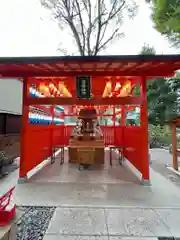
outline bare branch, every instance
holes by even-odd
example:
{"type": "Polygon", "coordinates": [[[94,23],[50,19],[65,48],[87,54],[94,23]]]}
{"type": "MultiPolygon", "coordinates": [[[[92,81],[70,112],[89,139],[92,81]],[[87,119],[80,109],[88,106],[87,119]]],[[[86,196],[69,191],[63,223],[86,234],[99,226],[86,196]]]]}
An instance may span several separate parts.
{"type": "Polygon", "coordinates": [[[109,24],[107,23],[110,22],[116,15],[120,13],[122,9],[125,5],[126,1],[124,0],[116,10],[115,6],[118,4],[119,0],[114,0],[110,11],[107,18],[103,23],[103,25],[109,24]]]}
{"type": "Polygon", "coordinates": [[[101,50],[104,49],[105,46],[111,41],[112,41],[118,32],[119,30],[119,28],[116,28],[115,30],[111,35],[103,44],[98,47],[97,51],[94,52],[94,56],[95,55],[101,50]]]}
{"type": "Polygon", "coordinates": [[[99,45],[99,41],[101,32],[102,25],[101,20],[102,15],[101,17],[101,0],[96,0],[98,1],[97,5],[98,13],[98,21],[97,36],[95,48],[95,52],[97,53],[99,45]]]}
{"type": "MultiPolygon", "coordinates": [[[[103,24],[104,26],[105,24],[104,30],[101,37],[100,42],[100,44],[103,39],[105,35],[105,33],[107,29],[109,23],[112,18],[113,18],[114,14],[112,14],[113,10],[113,5],[109,15],[107,19],[103,24]]],[[[115,14],[117,14],[121,11],[125,4],[125,1],[123,1],[123,2],[119,7],[115,14]]]]}
{"type": "Polygon", "coordinates": [[[87,9],[88,13],[89,26],[87,32],[87,43],[88,55],[91,55],[91,48],[90,41],[92,29],[92,12],[91,7],[92,9],[91,2],[90,0],[87,0],[88,4],[88,9],[87,7],[88,11],[87,9]]]}
{"type": "Polygon", "coordinates": [[[85,54],[86,40],[86,38],[84,30],[85,27],[84,26],[81,12],[82,12],[80,8],[80,6],[78,0],[75,0],[77,7],[77,12],[80,20],[81,30],[83,41],[82,46],[83,56],[85,54]]]}
{"type": "Polygon", "coordinates": [[[73,20],[73,16],[71,15],[70,10],[68,7],[68,3],[67,0],[62,0],[63,3],[67,13],[67,17],[65,17],[65,19],[68,23],[74,35],[75,41],[76,39],[77,46],[81,55],[84,55],[83,49],[81,43],[79,35],[76,28],[73,20]]]}
{"type": "Polygon", "coordinates": [[[72,38],[74,38],[76,46],[80,55],[96,55],[111,44],[113,40],[117,40],[119,36],[122,36],[121,29],[122,22],[125,11],[132,13],[136,13],[133,3],[134,0],[69,0],[40,0],[43,6],[51,11],[54,18],[58,23],[60,28],[64,29],[68,27],[69,30],[72,34],[72,38]]]}

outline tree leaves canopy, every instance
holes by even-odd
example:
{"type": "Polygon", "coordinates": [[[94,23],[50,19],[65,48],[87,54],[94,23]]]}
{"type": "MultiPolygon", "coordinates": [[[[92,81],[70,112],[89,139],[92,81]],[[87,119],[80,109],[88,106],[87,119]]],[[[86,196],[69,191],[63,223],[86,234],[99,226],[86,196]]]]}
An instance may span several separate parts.
{"type": "MultiPolygon", "coordinates": [[[[147,91],[148,111],[149,123],[156,125],[164,125],[167,119],[168,120],[177,116],[178,112],[178,103],[179,105],[178,96],[178,92],[180,89],[180,74],[178,73],[172,78],[157,78],[147,81],[147,91]]],[[[156,53],[155,49],[147,44],[145,44],[142,48],[140,52],[140,54],[144,55],[147,54],[154,54],[156,53]]]]}
{"type": "Polygon", "coordinates": [[[152,47],[148,44],[144,44],[144,45],[141,50],[140,53],[142,55],[155,55],[156,53],[156,49],[155,51],[154,47],[152,47]]]}
{"type": "Polygon", "coordinates": [[[168,38],[173,45],[174,46],[178,48],[180,47],[180,0],[151,0],[147,2],[151,2],[152,6],[152,17],[153,21],[155,24],[155,29],[162,34],[168,38]]]}

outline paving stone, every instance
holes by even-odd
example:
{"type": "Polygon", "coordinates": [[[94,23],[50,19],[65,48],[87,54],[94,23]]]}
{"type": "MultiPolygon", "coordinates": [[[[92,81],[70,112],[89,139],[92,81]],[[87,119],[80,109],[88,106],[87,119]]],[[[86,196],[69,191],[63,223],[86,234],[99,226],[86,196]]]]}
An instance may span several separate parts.
{"type": "MultiPolygon", "coordinates": [[[[169,229],[171,233],[171,235],[177,238],[180,238],[180,209],[157,209],[155,210],[156,212],[160,217],[164,223],[169,229]]],[[[166,236],[165,234],[164,236],[166,236]]]]}
{"type": "Polygon", "coordinates": [[[169,230],[161,220],[161,219],[156,213],[156,212],[151,209],[139,209],[133,208],[135,209],[107,209],[105,210],[108,229],[110,235],[134,236],[153,237],[160,236],[172,236],[172,235],[169,230]]]}
{"type": "Polygon", "coordinates": [[[60,234],[79,235],[108,235],[107,228],[105,221],[105,217],[104,210],[102,209],[80,208],[59,208],[61,209],[57,209],[50,223],[47,233],[52,234],[60,234]]]}
{"type": "Polygon", "coordinates": [[[110,235],[109,240],[157,240],[157,237],[127,237],[115,236],[111,237],[110,235]]]}
{"type": "Polygon", "coordinates": [[[66,235],[62,236],[64,235],[47,235],[42,239],[45,240],[109,240],[108,237],[109,236],[80,236],[66,235]]]}

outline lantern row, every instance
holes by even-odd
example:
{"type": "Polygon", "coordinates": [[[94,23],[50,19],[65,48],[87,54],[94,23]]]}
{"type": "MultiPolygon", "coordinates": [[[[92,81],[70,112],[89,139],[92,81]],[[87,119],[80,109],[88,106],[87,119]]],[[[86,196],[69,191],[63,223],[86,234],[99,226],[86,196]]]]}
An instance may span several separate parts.
{"type": "MultiPolygon", "coordinates": [[[[29,123],[36,124],[43,124],[47,125],[53,122],[51,121],[53,120],[51,116],[44,115],[36,113],[29,112],[29,123]]],[[[58,118],[54,118],[54,124],[60,125],[58,124],[64,124],[64,119],[58,118]]]]}
{"type": "MultiPolygon", "coordinates": [[[[33,97],[37,98],[37,97],[39,98],[46,97],[34,88],[30,87],[30,96],[33,97]]],[[[54,111],[58,113],[60,112],[64,112],[64,107],[60,106],[55,106],[54,111]]],[[[48,107],[50,106],[45,106],[48,107]]]]}

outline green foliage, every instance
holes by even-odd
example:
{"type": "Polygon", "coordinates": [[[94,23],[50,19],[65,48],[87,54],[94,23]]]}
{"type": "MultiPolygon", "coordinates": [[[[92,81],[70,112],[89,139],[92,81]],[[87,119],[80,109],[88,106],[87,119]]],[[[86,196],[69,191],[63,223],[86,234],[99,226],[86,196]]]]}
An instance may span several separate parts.
{"type": "Polygon", "coordinates": [[[172,140],[172,134],[170,129],[168,129],[170,128],[166,126],[164,127],[165,126],[155,125],[157,126],[153,125],[149,125],[149,140],[151,147],[156,147],[169,146],[171,144],[172,140]]]}
{"type": "MultiPolygon", "coordinates": [[[[171,119],[177,116],[178,112],[178,92],[180,89],[180,74],[178,71],[174,77],[169,79],[165,78],[157,78],[147,81],[147,91],[148,109],[149,124],[159,125],[163,126],[167,120],[171,119]]],[[[144,55],[147,54],[154,54],[156,53],[154,48],[149,46],[150,45],[146,44],[141,48],[140,54],[144,55]]],[[[139,95],[140,89],[138,86],[134,91],[134,95],[139,95]]]]}
{"type": "Polygon", "coordinates": [[[156,30],[165,36],[172,42],[175,47],[180,47],[180,0],[151,0],[152,8],[152,18],[155,25],[156,30]]]}
{"type": "Polygon", "coordinates": [[[166,121],[177,116],[177,92],[172,90],[171,86],[170,81],[166,79],[162,78],[160,79],[155,79],[151,80],[147,87],[147,97],[148,101],[149,117],[149,123],[153,124],[157,124],[164,125],[165,121],[166,121]]]}
{"type": "Polygon", "coordinates": [[[144,45],[141,50],[140,53],[142,55],[155,55],[156,53],[156,52],[155,48],[150,46],[151,45],[145,44],[144,45]]]}

